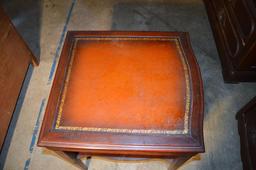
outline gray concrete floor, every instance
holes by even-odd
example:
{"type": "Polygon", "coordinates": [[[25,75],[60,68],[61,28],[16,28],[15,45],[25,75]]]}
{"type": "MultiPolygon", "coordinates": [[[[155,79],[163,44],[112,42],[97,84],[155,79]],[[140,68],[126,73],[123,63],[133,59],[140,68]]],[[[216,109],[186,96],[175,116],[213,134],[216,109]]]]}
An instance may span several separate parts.
{"type": "MultiPolygon", "coordinates": [[[[205,107],[204,132],[206,152],[198,155],[191,159],[179,169],[208,170],[227,170],[242,169],[240,154],[239,139],[235,117],[236,112],[256,94],[256,83],[225,84],[222,79],[220,63],[212,34],[204,6],[201,0],[123,0],[94,1],[92,0],[85,1],[81,0],[49,0],[39,1],[29,0],[25,1],[15,0],[12,1],[4,0],[2,4],[11,18],[18,30],[27,42],[33,51],[40,59],[40,66],[34,69],[32,75],[28,78],[29,84],[25,89],[24,98],[20,104],[20,108],[16,112],[17,121],[11,130],[13,130],[10,140],[10,144],[6,146],[6,159],[0,159],[5,161],[1,163],[3,168],[8,170],[29,169],[77,169],[61,159],[49,150],[39,148],[35,145],[38,135],[38,130],[42,120],[52,81],[51,71],[54,73],[65,34],[67,30],[133,30],[156,31],[186,31],[190,33],[192,45],[194,51],[201,69],[204,84],[205,98],[205,107]]],[[[164,160],[156,159],[146,161],[130,162],[119,162],[100,157],[93,157],[89,169],[94,170],[123,170],[142,170],[140,169],[150,170],[167,169],[168,165],[164,160]]]]}

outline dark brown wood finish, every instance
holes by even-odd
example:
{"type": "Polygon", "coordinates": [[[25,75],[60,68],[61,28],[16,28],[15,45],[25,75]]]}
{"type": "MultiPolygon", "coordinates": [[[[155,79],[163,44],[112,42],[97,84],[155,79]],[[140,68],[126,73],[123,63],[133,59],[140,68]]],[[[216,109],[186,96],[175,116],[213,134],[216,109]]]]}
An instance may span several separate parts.
{"type": "Polygon", "coordinates": [[[81,31],[70,31],[67,34],[60,58],[45,114],[38,141],[38,146],[45,147],[54,150],[76,152],[82,153],[88,155],[121,155],[139,157],[163,157],[167,158],[194,154],[204,152],[203,133],[203,93],[202,82],[198,65],[197,63],[190,44],[188,33],[174,32],[113,32],[103,31],[99,32],[81,31]],[[57,112],[58,112],[59,104],[63,91],[64,84],[67,74],[74,43],[77,39],[86,37],[105,38],[115,37],[144,39],[151,38],[177,38],[188,66],[189,79],[191,92],[189,103],[191,101],[189,117],[189,129],[187,134],[171,134],[167,135],[161,134],[148,134],[96,132],[92,132],[76,130],[55,129],[57,112]]]}
{"type": "Polygon", "coordinates": [[[76,152],[72,152],[58,151],[54,151],[54,152],[65,160],[71,163],[72,165],[73,163],[76,167],[86,170],[89,168],[80,160],[82,159],[77,159],[78,155],[78,153],[76,152]]]}
{"type": "Polygon", "coordinates": [[[256,169],[256,141],[255,137],[256,133],[256,97],[255,97],[247,104],[237,113],[236,117],[238,121],[238,129],[240,137],[241,154],[241,158],[243,163],[243,169],[246,170],[252,170],[256,169]]]}
{"type": "Polygon", "coordinates": [[[24,79],[29,65],[31,62],[35,65],[38,65],[38,62],[29,49],[23,40],[15,29],[10,20],[6,15],[0,7],[0,10],[0,60],[0,104],[0,150],[3,144],[8,128],[9,124],[11,120],[12,116],[22,85],[24,79]]]}
{"type": "Polygon", "coordinates": [[[221,59],[223,76],[225,82],[255,81],[256,81],[256,32],[255,28],[256,20],[256,6],[255,1],[251,0],[204,0],[208,15],[213,31],[216,42],[217,48],[221,59]]]}

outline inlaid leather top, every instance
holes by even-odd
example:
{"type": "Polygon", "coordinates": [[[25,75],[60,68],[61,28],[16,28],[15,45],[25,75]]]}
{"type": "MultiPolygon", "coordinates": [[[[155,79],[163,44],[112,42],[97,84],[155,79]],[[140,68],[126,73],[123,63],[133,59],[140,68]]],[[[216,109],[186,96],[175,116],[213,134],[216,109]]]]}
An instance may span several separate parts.
{"type": "Polygon", "coordinates": [[[186,102],[186,91],[185,70],[186,64],[182,62],[182,56],[177,39],[171,39],[167,40],[157,39],[142,40],[133,38],[124,40],[121,38],[112,38],[108,40],[96,40],[92,39],[78,39],[73,49],[73,57],[70,65],[68,78],[65,89],[64,100],[60,114],[59,122],[58,126],[70,128],[74,127],[77,128],[104,128],[111,130],[111,128],[126,132],[121,129],[151,130],[183,130],[186,102]]]}
{"type": "Polygon", "coordinates": [[[70,142],[69,149],[73,143],[76,149],[79,144],[84,149],[89,149],[85,146],[93,144],[95,150],[95,143],[99,148],[120,145],[157,145],[157,147],[170,145],[172,149],[175,145],[175,140],[179,146],[188,144],[198,146],[197,151],[202,150],[202,115],[203,108],[200,73],[194,59],[185,33],[150,33],[102,32],[69,32],[64,46],[48,103],[39,141],[39,146],[57,147],[56,142],[63,143],[62,147],[70,142]],[[194,144],[184,138],[197,137],[199,143],[194,144]]]}

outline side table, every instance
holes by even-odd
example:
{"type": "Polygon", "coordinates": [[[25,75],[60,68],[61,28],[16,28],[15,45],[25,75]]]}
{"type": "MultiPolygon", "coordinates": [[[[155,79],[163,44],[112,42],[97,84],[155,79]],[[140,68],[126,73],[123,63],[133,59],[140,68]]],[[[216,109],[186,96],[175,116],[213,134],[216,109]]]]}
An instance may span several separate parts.
{"type": "Polygon", "coordinates": [[[88,157],[93,155],[110,156],[142,157],[147,158],[153,157],[158,158],[175,158],[175,166],[177,167],[192,156],[198,153],[204,152],[203,133],[203,88],[199,68],[190,45],[188,33],[180,32],[117,32],[107,31],[103,32],[85,31],[71,31],[67,34],[60,58],[44,117],[38,142],[38,146],[53,150],[67,160],[82,168],[88,168],[77,158],[84,155],[88,157]]]}

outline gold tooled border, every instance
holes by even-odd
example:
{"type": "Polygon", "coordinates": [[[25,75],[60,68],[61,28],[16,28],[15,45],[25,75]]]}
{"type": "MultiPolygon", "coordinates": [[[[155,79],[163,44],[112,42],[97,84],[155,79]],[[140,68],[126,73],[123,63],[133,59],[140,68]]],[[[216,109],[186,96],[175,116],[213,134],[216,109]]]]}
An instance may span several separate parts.
{"type": "Polygon", "coordinates": [[[78,131],[102,132],[123,133],[128,133],[149,134],[165,134],[169,135],[174,134],[188,134],[189,132],[189,120],[190,104],[191,106],[190,99],[191,95],[190,86],[189,72],[188,65],[187,61],[185,57],[185,54],[180,43],[180,41],[179,37],[169,38],[154,38],[148,37],[150,38],[144,37],[139,38],[131,37],[78,37],[80,38],[75,38],[75,41],[72,50],[70,62],[69,62],[67,75],[64,84],[64,89],[61,97],[60,104],[58,110],[57,118],[55,124],[55,129],[63,130],[78,131]],[[137,40],[139,41],[144,40],[149,41],[147,40],[156,41],[174,41],[178,50],[182,63],[185,75],[186,89],[186,100],[185,104],[184,125],[184,129],[182,130],[168,130],[146,129],[126,129],[108,128],[86,127],[61,126],[60,123],[61,123],[61,119],[63,108],[64,103],[66,95],[68,82],[70,77],[72,65],[73,63],[75,50],[77,45],[78,40],[93,40],[91,41],[100,40],[114,40],[127,40],[125,41],[137,40]]]}

